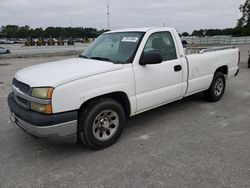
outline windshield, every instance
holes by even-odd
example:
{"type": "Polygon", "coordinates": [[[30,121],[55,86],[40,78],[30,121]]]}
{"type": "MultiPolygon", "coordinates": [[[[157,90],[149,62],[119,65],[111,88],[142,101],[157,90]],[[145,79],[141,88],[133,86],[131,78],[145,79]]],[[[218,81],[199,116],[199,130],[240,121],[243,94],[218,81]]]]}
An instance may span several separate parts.
{"type": "Polygon", "coordinates": [[[106,33],[98,37],[81,55],[81,57],[91,59],[95,59],[105,61],[109,61],[115,63],[132,63],[134,57],[138,47],[144,34],[143,32],[121,32],[119,33],[106,33]]]}

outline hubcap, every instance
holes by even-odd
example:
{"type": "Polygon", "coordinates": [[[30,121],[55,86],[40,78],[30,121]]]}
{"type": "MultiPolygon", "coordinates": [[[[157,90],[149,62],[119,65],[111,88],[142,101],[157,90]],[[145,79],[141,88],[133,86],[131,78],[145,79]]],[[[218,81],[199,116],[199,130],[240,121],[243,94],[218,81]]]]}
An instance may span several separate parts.
{"type": "Polygon", "coordinates": [[[216,81],[215,85],[214,90],[216,96],[220,96],[222,94],[224,87],[224,82],[222,78],[218,78],[216,81]]]}
{"type": "Polygon", "coordinates": [[[115,111],[111,110],[106,110],[104,111],[103,111],[97,115],[93,123],[93,134],[96,139],[100,141],[105,141],[113,137],[117,130],[119,125],[119,117],[117,113],[115,111]]]}

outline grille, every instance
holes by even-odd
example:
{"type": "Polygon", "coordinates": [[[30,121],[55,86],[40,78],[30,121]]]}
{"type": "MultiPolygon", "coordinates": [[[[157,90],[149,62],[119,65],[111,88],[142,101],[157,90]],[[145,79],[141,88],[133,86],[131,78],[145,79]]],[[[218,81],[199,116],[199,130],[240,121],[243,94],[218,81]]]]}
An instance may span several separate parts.
{"type": "MultiPolygon", "coordinates": [[[[21,82],[14,78],[12,84],[22,92],[28,95],[30,95],[31,88],[30,87],[30,86],[22,82],[21,82]]],[[[28,101],[25,99],[15,95],[14,94],[14,98],[17,103],[22,107],[26,109],[29,109],[29,101],[28,101]]]]}
{"type": "Polygon", "coordinates": [[[25,99],[18,97],[16,98],[22,103],[26,105],[27,105],[27,102],[29,102],[25,99]]]}
{"type": "Polygon", "coordinates": [[[26,109],[29,109],[29,101],[27,101],[27,100],[14,95],[14,100],[22,107],[26,109]]]}
{"type": "Polygon", "coordinates": [[[12,84],[16,87],[21,91],[26,94],[30,94],[30,86],[22,82],[21,82],[14,78],[12,84]]]}

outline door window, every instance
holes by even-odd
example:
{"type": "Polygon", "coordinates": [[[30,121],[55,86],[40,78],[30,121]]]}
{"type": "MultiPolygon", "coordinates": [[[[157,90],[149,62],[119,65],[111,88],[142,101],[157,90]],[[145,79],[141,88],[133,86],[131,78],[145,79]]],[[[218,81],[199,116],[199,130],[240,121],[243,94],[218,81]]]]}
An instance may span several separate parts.
{"type": "Polygon", "coordinates": [[[159,53],[162,57],[163,61],[174,60],[172,59],[177,59],[176,51],[174,42],[170,32],[159,32],[151,35],[148,40],[143,51],[144,53],[151,52],[159,53]]]}

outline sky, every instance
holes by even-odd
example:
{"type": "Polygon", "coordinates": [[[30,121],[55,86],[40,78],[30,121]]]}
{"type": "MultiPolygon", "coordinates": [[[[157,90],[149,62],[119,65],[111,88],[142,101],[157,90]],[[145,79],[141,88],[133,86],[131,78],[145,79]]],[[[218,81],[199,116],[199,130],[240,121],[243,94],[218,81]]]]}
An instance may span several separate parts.
{"type": "MultiPolygon", "coordinates": [[[[241,16],[239,9],[240,4],[244,4],[245,0],[161,0],[109,0],[110,10],[110,30],[125,28],[142,27],[162,27],[164,23],[169,27],[174,27],[178,32],[182,32],[186,31],[190,32],[196,29],[218,28],[220,29],[234,27],[241,16]]],[[[50,0],[0,0],[0,25],[15,24],[20,26],[24,25],[28,25],[32,27],[41,27],[45,28],[49,26],[59,26],[66,27],[70,26],[77,27],[93,27],[99,29],[107,29],[108,25],[107,12],[107,0],[50,0]]]]}

